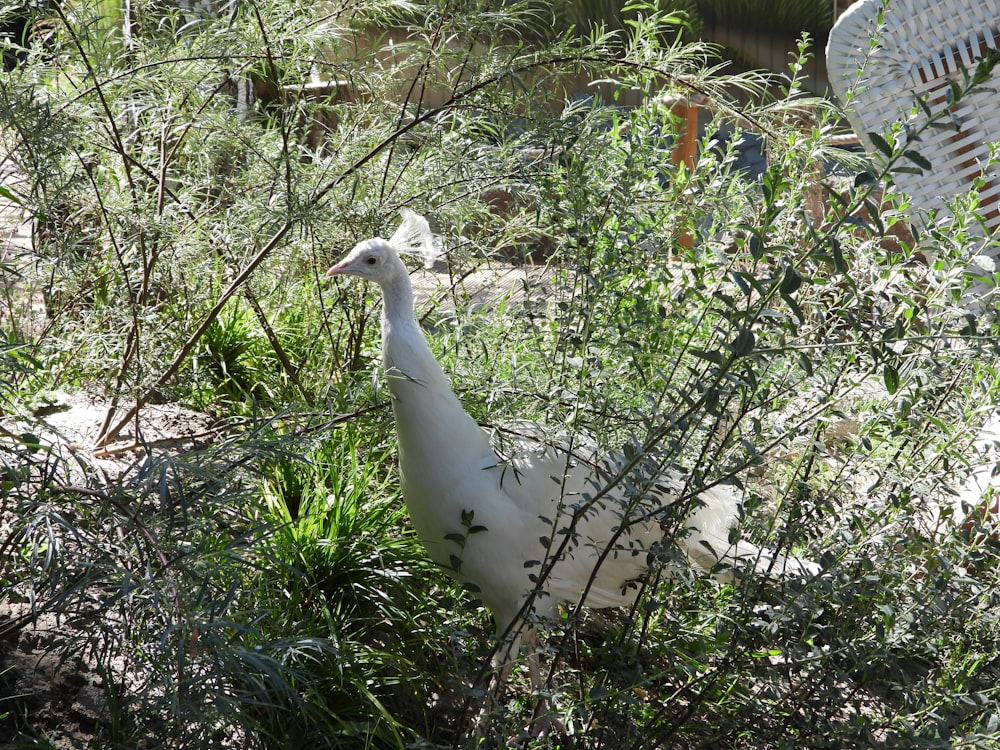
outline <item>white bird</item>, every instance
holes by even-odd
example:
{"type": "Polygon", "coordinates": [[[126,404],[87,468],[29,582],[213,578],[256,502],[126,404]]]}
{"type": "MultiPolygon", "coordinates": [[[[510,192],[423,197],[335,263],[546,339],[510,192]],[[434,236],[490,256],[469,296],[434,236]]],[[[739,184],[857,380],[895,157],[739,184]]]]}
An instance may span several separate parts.
{"type": "MultiPolygon", "coordinates": [[[[379,284],[382,292],[382,356],[395,418],[403,496],[411,521],[433,561],[472,587],[492,613],[502,644],[498,661],[502,664],[517,656],[519,641],[534,639],[533,622],[555,615],[561,601],[598,608],[629,606],[642,588],[636,584],[648,570],[650,549],[665,537],[656,515],[678,501],[682,484],[674,474],[664,473],[642,493],[624,479],[614,460],[601,454],[589,437],[551,442],[533,425],[517,424],[502,441],[479,426],[458,400],[415,319],[411,283],[400,253],[418,253],[429,266],[441,251],[424,218],[405,210],[402,224],[389,240],[374,238],[358,243],[348,255],[327,271],[327,276],[355,276],[379,284]]],[[[729,533],[739,514],[738,500],[727,487],[718,486],[699,494],[687,523],[691,532],[676,541],[697,564],[718,571],[718,563],[752,566],[759,571],[809,575],[816,571],[809,563],[777,555],[743,541],[731,545],[729,533]]],[[[537,665],[532,664],[532,680],[537,681],[537,665]]]]}

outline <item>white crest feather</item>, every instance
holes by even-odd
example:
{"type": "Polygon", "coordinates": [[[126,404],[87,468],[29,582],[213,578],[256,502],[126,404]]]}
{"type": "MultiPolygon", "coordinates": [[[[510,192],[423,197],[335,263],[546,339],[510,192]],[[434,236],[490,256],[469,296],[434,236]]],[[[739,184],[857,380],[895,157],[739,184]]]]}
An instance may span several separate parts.
{"type": "Polygon", "coordinates": [[[401,210],[402,222],[388,241],[399,254],[410,254],[420,256],[426,268],[431,268],[436,260],[443,256],[441,239],[432,233],[426,219],[422,216],[406,208],[401,210]]]}

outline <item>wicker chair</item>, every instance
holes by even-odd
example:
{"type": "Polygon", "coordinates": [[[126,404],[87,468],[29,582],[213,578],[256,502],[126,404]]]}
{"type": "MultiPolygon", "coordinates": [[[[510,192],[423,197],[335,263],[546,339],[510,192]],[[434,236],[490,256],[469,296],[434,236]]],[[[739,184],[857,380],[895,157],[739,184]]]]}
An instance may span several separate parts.
{"type": "MultiPolygon", "coordinates": [[[[962,67],[971,72],[989,50],[1000,48],[1000,5],[994,0],[861,0],[850,7],[838,20],[830,34],[826,54],[830,85],[842,104],[852,126],[871,154],[875,152],[869,133],[884,133],[893,122],[904,120],[918,126],[928,119],[921,109],[914,110],[916,98],[926,96],[930,110],[936,114],[947,106],[946,96],[952,82],[962,84],[962,67]]],[[[982,177],[985,183],[978,189],[981,211],[992,235],[1000,225],[1000,166],[988,165],[991,144],[1000,141],[1000,95],[995,87],[985,86],[961,101],[951,114],[957,128],[937,128],[926,130],[915,149],[933,165],[921,174],[897,172],[892,177],[901,191],[909,196],[918,215],[936,209],[941,217],[948,216],[947,201],[974,189],[974,181],[982,177]]]]}
{"type": "MultiPolygon", "coordinates": [[[[859,0],[840,17],[831,32],[826,52],[830,85],[844,107],[850,123],[871,155],[878,154],[869,133],[883,134],[898,120],[918,127],[926,122],[926,113],[916,105],[916,97],[924,97],[932,114],[943,110],[948,104],[947,94],[952,82],[963,83],[962,69],[972,72],[989,50],[1000,49],[1000,4],[994,0],[859,0]]],[[[990,145],[1000,142],[1000,69],[993,74],[996,80],[963,98],[951,113],[955,127],[927,129],[915,148],[933,167],[919,174],[903,171],[892,174],[897,187],[910,197],[914,222],[926,221],[928,212],[936,211],[938,220],[948,220],[948,201],[977,189],[981,213],[990,236],[969,249],[996,259],[1000,224],[1000,165],[989,163],[990,145]]],[[[1000,408],[991,407],[979,432],[971,455],[972,471],[956,502],[956,517],[972,521],[978,514],[996,519],[1000,514],[1000,479],[995,468],[1000,465],[1000,408]]],[[[982,314],[994,304],[986,292],[997,290],[986,282],[978,282],[964,302],[967,312],[982,314]]]]}

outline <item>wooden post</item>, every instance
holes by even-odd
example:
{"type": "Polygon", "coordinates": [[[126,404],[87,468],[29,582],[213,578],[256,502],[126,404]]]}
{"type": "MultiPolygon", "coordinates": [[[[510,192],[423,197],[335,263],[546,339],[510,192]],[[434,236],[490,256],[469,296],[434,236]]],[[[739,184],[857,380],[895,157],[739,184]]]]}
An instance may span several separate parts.
{"type": "MultiPolygon", "coordinates": [[[[671,161],[678,170],[685,169],[689,172],[693,172],[698,158],[698,138],[699,134],[698,119],[699,104],[704,103],[704,96],[697,94],[691,96],[681,97],[669,96],[665,101],[670,107],[671,113],[678,125],[678,130],[673,150],[671,154],[671,161]]],[[[693,244],[693,238],[686,230],[678,238],[678,243],[685,248],[691,248],[693,244]]]]}
{"type": "Polygon", "coordinates": [[[684,165],[689,170],[693,170],[697,158],[698,138],[698,103],[693,99],[686,98],[675,100],[671,106],[671,112],[679,123],[683,123],[683,127],[678,134],[678,139],[671,156],[672,162],[677,166],[684,165]]]}

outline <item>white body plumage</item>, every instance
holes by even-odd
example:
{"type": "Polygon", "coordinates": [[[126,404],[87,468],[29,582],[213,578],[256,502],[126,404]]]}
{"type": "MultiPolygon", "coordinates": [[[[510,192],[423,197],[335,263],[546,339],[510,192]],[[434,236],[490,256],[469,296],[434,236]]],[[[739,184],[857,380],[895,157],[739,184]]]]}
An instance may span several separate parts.
{"type": "MultiPolygon", "coordinates": [[[[648,549],[664,536],[652,512],[673,499],[652,492],[638,509],[622,507],[632,501],[618,488],[606,489],[615,467],[602,467],[596,448],[588,442],[571,446],[547,443],[536,428],[519,424],[522,439],[514,441],[515,450],[498,455],[489,436],[464,410],[430,349],[413,315],[413,298],[408,272],[398,253],[419,249],[427,260],[439,252],[423,218],[408,212],[400,229],[390,240],[377,238],[362,242],[327,272],[329,276],[354,275],[380,284],[383,295],[382,331],[383,363],[392,399],[398,441],[403,496],[414,527],[433,560],[473,587],[494,616],[498,634],[506,632],[530,598],[533,616],[551,616],[560,601],[596,607],[626,606],[634,601],[639,588],[633,583],[648,570],[648,549]]],[[[720,487],[701,493],[688,523],[692,532],[678,541],[696,563],[710,569],[724,558],[732,565],[750,564],[760,570],[808,574],[814,570],[796,559],[777,556],[743,541],[736,550],[729,542],[729,529],[738,519],[738,502],[728,488],[720,487]]],[[[677,484],[675,477],[663,477],[662,485],[677,484]]]]}

